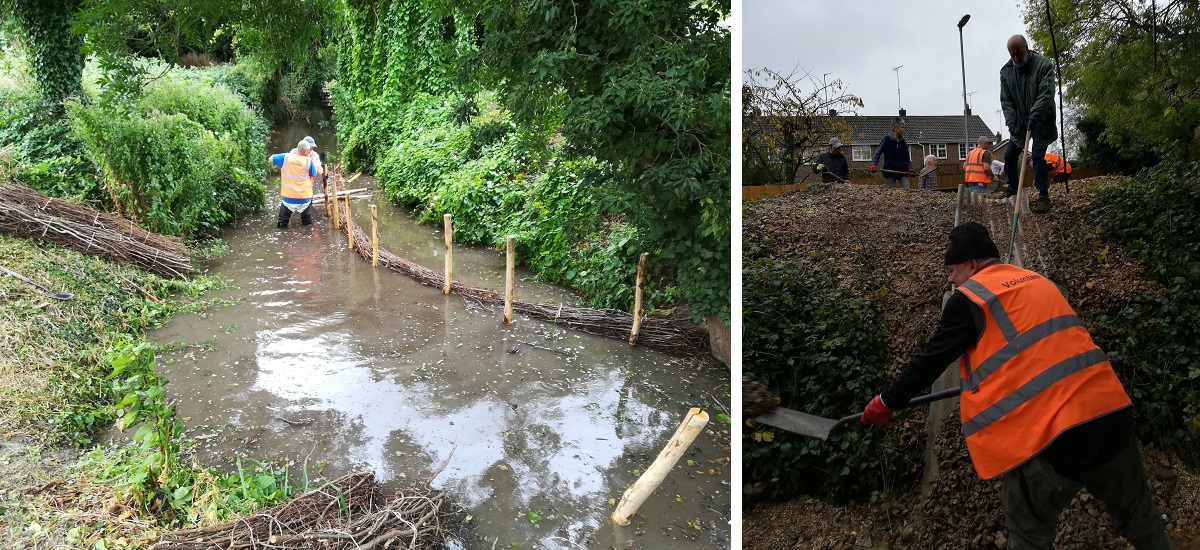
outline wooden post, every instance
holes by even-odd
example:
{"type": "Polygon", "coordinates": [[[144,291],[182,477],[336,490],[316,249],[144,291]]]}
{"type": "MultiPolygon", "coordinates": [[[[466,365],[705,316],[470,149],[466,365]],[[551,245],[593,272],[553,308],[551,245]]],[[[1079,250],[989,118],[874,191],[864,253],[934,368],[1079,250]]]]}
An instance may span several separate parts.
{"type": "Polygon", "coordinates": [[[631,345],[635,345],[637,340],[642,314],[642,307],[644,283],[644,274],[648,253],[642,253],[639,258],[637,273],[635,292],[634,320],[628,342],[631,345]]]}
{"type": "Polygon", "coordinates": [[[378,267],[378,254],[377,213],[377,205],[371,205],[372,237],[372,267],[378,267]]]}
{"type": "Polygon", "coordinates": [[[625,492],[617,507],[611,516],[614,522],[620,525],[627,525],[640,506],[658,486],[708,422],[709,415],[698,408],[691,408],[686,417],[671,439],[652,464],[625,492]]]}
{"type": "Polygon", "coordinates": [[[323,187],[323,191],[325,203],[325,208],[328,218],[331,214],[329,203],[329,197],[328,180],[326,179],[323,187]]]}
{"type": "Polygon", "coordinates": [[[515,239],[513,235],[508,235],[506,241],[506,275],[504,320],[506,324],[512,322],[513,316],[513,302],[515,282],[515,275],[514,271],[515,263],[515,239]]]}
{"type": "Polygon", "coordinates": [[[451,214],[447,213],[444,217],[445,251],[444,283],[443,294],[450,294],[452,283],[452,269],[453,265],[452,258],[452,221],[451,214]]]}
{"type": "Polygon", "coordinates": [[[353,222],[351,216],[351,199],[349,193],[345,197],[346,224],[346,228],[348,239],[348,245],[352,251],[355,248],[354,243],[353,222]]]}
{"type": "Polygon", "coordinates": [[[340,229],[340,214],[338,204],[336,199],[337,195],[337,181],[336,179],[332,181],[333,188],[331,194],[333,199],[325,204],[329,205],[332,202],[332,216],[335,229],[340,229]]]}

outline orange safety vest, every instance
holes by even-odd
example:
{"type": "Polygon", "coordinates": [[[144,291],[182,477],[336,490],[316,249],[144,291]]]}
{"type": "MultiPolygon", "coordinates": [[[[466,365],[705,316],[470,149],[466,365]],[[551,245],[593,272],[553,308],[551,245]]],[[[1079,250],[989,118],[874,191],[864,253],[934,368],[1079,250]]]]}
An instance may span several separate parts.
{"type": "Polygon", "coordinates": [[[984,312],[985,324],[979,340],[962,356],[960,409],[966,443],[974,466],[982,479],[991,479],[1018,466],[1040,453],[1064,430],[1132,405],[1103,351],[1096,346],[1086,328],[1055,285],[1037,273],[1007,264],[996,264],[980,271],[958,288],[984,312]]]}
{"type": "Polygon", "coordinates": [[[978,146],[969,152],[965,165],[965,181],[968,183],[987,184],[991,182],[993,178],[990,169],[990,165],[985,164],[983,159],[986,149],[978,146]]]}
{"type": "Polygon", "coordinates": [[[309,174],[309,168],[312,162],[308,157],[297,154],[287,153],[281,170],[281,196],[287,198],[305,200],[311,199],[313,195],[313,182],[309,174]]]}
{"type": "Polygon", "coordinates": [[[1064,163],[1065,165],[1065,172],[1070,175],[1071,171],[1071,164],[1064,162],[1062,158],[1055,154],[1046,152],[1044,156],[1044,160],[1048,166],[1048,178],[1053,179],[1058,174],[1064,170],[1064,163]]]}

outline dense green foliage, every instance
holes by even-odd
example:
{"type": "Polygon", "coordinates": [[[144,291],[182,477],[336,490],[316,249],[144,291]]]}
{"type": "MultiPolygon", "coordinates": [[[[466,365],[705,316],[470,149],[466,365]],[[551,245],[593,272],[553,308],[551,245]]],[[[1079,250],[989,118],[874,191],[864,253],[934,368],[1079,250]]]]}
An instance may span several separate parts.
{"type": "Polygon", "coordinates": [[[607,0],[568,5],[552,0],[521,1],[479,0],[475,22],[482,29],[466,75],[480,75],[501,93],[502,102],[522,124],[560,129],[568,147],[611,165],[613,193],[605,197],[641,234],[643,244],[655,247],[653,256],[676,265],[675,276],[696,317],[712,314],[728,321],[730,312],[731,264],[730,229],[730,33],[721,23],[731,14],[730,1],[680,3],[651,0],[607,0]]]}
{"type": "MultiPolygon", "coordinates": [[[[380,159],[378,174],[390,201],[415,209],[414,214],[423,221],[440,223],[443,214],[452,214],[456,241],[501,246],[508,235],[516,236],[517,255],[545,280],[578,288],[583,298],[602,307],[632,308],[634,275],[637,262],[636,230],[614,213],[606,212],[596,190],[604,190],[611,174],[592,157],[572,157],[560,147],[533,153],[545,139],[521,131],[508,115],[487,102],[470,123],[456,124],[464,103],[421,94],[405,108],[394,147],[380,159]]],[[[660,284],[661,277],[652,272],[645,287],[651,304],[672,304],[678,290],[660,284]]]]}
{"type": "Polygon", "coordinates": [[[260,116],[225,87],[206,87],[199,83],[163,78],[150,85],[139,100],[118,106],[72,104],[73,129],[104,176],[104,185],[118,211],[153,231],[194,238],[219,234],[221,223],[264,208],[265,145],[266,127],[260,116]]]}
{"type": "MultiPolygon", "coordinates": [[[[681,5],[633,0],[622,0],[570,7],[551,2],[517,3],[489,2],[438,8],[431,4],[390,2],[344,2],[338,41],[338,80],[332,86],[343,156],[355,168],[372,169],[391,184],[390,195],[421,210],[444,211],[462,209],[463,216],[517,216],[529,197],[521,198],[515,191],[533,181],[579,188],[574,179],[542,174],[548,147],[561,163],[601,166],[605,181],[589,183],[597,211],[611,214],[611,230],[621,229],[621,238],[575,240],[573,246],[589,249],[641,248],[676,281],[697,318],[712,313],[728,320],[730,295],[729,34],[718,22],[729,13],[728,3],[681,5]],[[480,157],[463,163],[443,155],[469,136],[449,128],[446,142],[423,142],[436,150],[427,152],[410,140],[408,153],[420,159],[399,159],[395,150],[412,130],[410,102],[428,96],[442,98],[456,124],[468,123],[478,110],[471,101],[481,89],[494,89],[516,139],[499,147],[471,145],[502,127],[495,116],[490,127],[471,125],[477,135],[460,146],[479,148],[480,157]],[[477,193],[490,183],[505,188],[486,197],[477,193]],[[435,186],[445,207],[427,203],[435,186]],[[478,202],[486,207],[474,213],[466,208],[478,202]]],[[[561,220],[581,211],[572,205],[543,200],[544,217],[561,220]]],[[[590,284],[569,279],[597,269],[546,263],[578,289],[590,284]]],[[[630,282],[622,277],[595,287],[598,295],[613,289],[625,297],[630,282]]],[[[552,248],[535,248],[525,258],[569,259],[552,248]]],[[[621,271],[607,261],[599,272],[621,271]]]]}
{"type": "Polygon", "coordinates": [[[47,106],[61,115],[61,102],[68,97],[80,95],[81,89],[80,81],[84,64],[81,38],[71,30],[71,17],[80,6],[82,0],[14,0],[12,9],[24,34],[29,52],[29,62],[47,106]]]}
{"type": "MultiPolygon", "coordinates": [[[[1200,76],[1200,45],[1195,30],[1200,27],[1200,8],[1193,2],[1158,3],[1141,0],[1051,0],[1054,39],[1061,62],[1063,82],[1068,101],[1080,105],[1082,115],[1077,126],[1084,138],[1079,151],[1084,165],[1133,173],[1160,160],[1200,160],[1200,97],[1195,92],[1195,85],[1200,76]]],[[[1038,51],[1054,55],[1044,1],[1027,3],[1025,15],[1038,51]]]]}
{"type": "MultiPolygon", "coordinates": [[[[836,276],[823,270],[818,263],[780,261],[772,258],[748,259],[743,264],[743,369],[752,373],[781,398],[781,406],[825,417],[840,418],[859,410],[888,381],[882,365],[886,360],[888,330],[874,302],[873,293],[836,288],[836,276]]],[[[900,478],[916,471],[921,433],[896,422],[886,430],[852,424],[835,431],[827,442],[801,436],[764,426],[746,427],[743,431],[743,472],[747,493],[763,492],[768,497],[791,497],[799,493],[813,493],[845,498],[886,490],[900,478]]]]}
{"type": "Polygon", "coordinates": [[[1129,302],[1092,305],[1099,310],[1086,314],[1097,321],[1093,332],[1100,346],[1106,350],[1129,389],[1135,405],[1141,433],[1154,441],[1179,447],[1185,456],[1200,457],[1200,442],[1195,435],[1200,426],[1200,171],[1192,164],[1168,165],[1142,174],[1120,185],[1101,189],[1095,202],[1094,218],[1106,237],[1122,245],[1164,288],[1133,297],[1129,302]]]}

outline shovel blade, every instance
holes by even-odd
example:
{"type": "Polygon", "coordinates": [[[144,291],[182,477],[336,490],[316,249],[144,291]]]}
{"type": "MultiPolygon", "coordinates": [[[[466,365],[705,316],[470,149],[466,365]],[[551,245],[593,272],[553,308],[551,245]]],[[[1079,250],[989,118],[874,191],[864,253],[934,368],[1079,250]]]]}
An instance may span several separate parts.
{"type": "Polygon", "coordinates": [[[827,440],[834,428],[840,424],[839,420],[826,418],[781,407],[779,407],[769,412],[754,418],[754,421],[801,435],[827,440]]]}

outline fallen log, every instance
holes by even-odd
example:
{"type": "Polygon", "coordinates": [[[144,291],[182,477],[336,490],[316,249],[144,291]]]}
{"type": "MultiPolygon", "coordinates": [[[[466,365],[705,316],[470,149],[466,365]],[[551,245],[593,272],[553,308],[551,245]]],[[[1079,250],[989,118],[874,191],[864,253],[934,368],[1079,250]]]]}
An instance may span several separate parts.
{"type": "MultiPolygon", "coordinates": [[[[350,200],[368,199],[372,198],[373,194],[367,193],[369,194],[355,194],[349,195],[350,200]]],[[[318,198],[313,200],[313,206],[323,206],[327,201],[323,198],[318,198]]],[[[347,195],[339,194],[339,200],[344,200],[347,195]]]]}
{"type": "Polygon", "coordinates": [[[183,277],[193,271],[189,250],[179,238],[162,235],[145,230],[132,221],[105,213],[61,199],[46,196],[18,181],[0,181],[0,231],[18,237],[36,239],[72,249],[81,253],[128,265],[133,265],[166,277],[183,277]]]}

